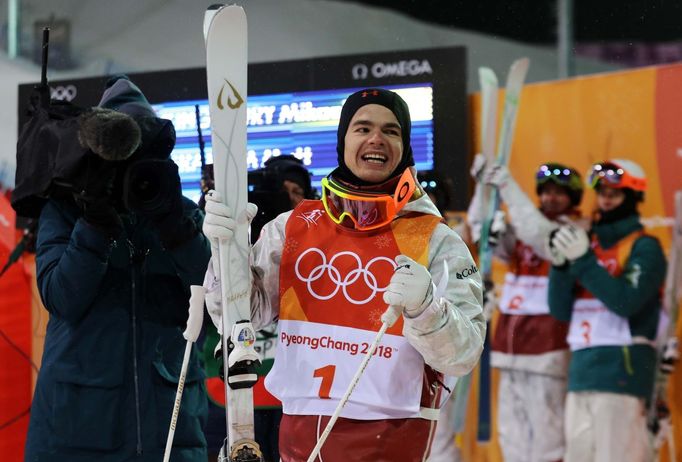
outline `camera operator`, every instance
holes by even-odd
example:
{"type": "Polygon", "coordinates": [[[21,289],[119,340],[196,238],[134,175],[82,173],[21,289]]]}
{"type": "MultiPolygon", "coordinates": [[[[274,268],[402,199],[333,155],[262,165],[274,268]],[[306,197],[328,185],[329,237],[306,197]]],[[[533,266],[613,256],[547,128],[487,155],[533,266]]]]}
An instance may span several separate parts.
{"type": "MultiPolygon", "coordinates": [[[[280,214],[293,209],[304,199],[315,199],[315,192],[312,187],[310,174],[300,159],[290,155],[281,155],[267,160],[263,168],[249,172],[249,192],[248,201],[258,206],[258,213],[251,223],[251,241],[255,242],[258,238],[261,228],[280,214]]],[[[279,423],[282,416],[281,403],[264,388],[264,379],[274,364],[274,356],[277,344],[276,322],[257,333],[256,349],[261,357],[261,366],[257,371],[259,379],[254,389],[254,407],[255,437],[261,448],[266,462],[276,462],[280,461],[278,447],[279,423]]],[[[209,424],[206,429],[210,453],[218,451],[226,434],[224,408],[211,405],[209,409],[209,424]]],[[[204,358],[207,364],[207,376],[216,375],[220,366],[213,357],[214,348],[219,341],[219,335],[210,321],[207,325],[207,336],[204,345],[204,358]]],[[[220,387],[208,387],[212,403],[224,403],[224,389],[221,380],[220,387]]]]}
{"type": "MultiPolygon", "coordinates": [[[[175,131],[170,121],[157,118],[142,92],[123,75],[109,80],[99,106],[79,115],[77,139],[84,150],[76,190],[68,194],[52,194],[40,213],[37,243],[37,281],[43,303],[50,314],[42,363],[34,395],[26,447],[26,461],[82,460],[119,461],[125,460],[154,461],[162,460],[186,341],[182,335],[186,323],[190,284],[200,284],[210,257],[210,244],[200,231],[203,215],[194,203],[182,196],[177,167],[169,158],[175,142],[175,131]]],[[[206,460],[207,454],[203,431],[207,410],[202,371],[196,355],[192,356],[184,388],[183,403],[175,431],[173,461],[206,460]]]]}

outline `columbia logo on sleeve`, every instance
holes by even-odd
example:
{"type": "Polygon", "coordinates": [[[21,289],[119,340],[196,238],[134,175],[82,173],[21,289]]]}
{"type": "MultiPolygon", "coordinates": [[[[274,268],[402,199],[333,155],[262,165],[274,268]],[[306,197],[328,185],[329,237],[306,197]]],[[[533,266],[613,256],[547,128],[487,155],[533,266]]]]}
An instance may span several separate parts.
{"type": "Polygon", "coordinates": [[[459,279],[463,279],[472,275],[478,272],[478,268],[474,265],[473,265],[469,268],[467,268],[461,271],[456,273],[456,278],[459,279]]]}

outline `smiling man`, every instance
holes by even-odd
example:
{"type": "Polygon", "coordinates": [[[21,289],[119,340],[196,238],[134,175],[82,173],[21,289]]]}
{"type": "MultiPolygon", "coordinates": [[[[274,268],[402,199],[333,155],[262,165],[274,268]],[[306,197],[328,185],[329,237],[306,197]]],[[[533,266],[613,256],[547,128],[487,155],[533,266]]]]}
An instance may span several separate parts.
{"type": "MultiPolygon", "coordinates": [[[[439,408],[452,388],[455,377],[465,375],[474,367],[481,353],[486,330],[481,307],[481,280],[469,251],[459,236],[444,224],[438,210],[416,182],[410,138],[411,121],[407,105],[396,93],[381,89],[366,89],[350,95],[342,108],[337,137],[338,168],[322,181],[323,200],[307,200],[265,225],[252,253],[253,289],[251,299],[253,327],[265,326],[278,319],[278,344],[274,365],[265,382],[267,390],[282,401],[284,414],[280,428],[280,455],[283,462],[306,461],[381,325],[381,315],[389,305],[399,308],[403,316],[388,330],[321,451],[320,459],[329,462],[356,460],[395,462],[423,461],[428,454],[439,408]]],[[[231,238],[234,221],[217,193],[208,197],[206,235],[213,240],[231,238]]],[[[209,310],[215,323],[220,321],[220,304],[211,294],[221,293],[209,264],[209,310]]]]}

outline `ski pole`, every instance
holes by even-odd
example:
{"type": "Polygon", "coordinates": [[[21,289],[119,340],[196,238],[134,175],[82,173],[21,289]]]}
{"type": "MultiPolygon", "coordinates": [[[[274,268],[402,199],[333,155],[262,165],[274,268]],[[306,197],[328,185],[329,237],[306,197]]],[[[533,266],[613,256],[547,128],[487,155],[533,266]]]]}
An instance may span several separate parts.
{"type": "Polygon", "coordinates": [[[205,294],[205,289],[201,286],[193,285],[190,287],[191,293],[189,304],[189,313],[186,330],[183,333],[183,337],[187,340],[175,400],[164,455],[163,462],[168,462],[170,458],[171,450],[181,402],[192,346],[197,339],[201,329],[203,321],[203,310],[205,294]]]}
{"type": "Polygon", "coordinates": [[[382,325],[377,334],[365,357],[363,359],[343,396],[337,406],[332,416],[317,443],[306,462],[313,462],[318,456],[323,445],[330,433],[343,408],[349,399],[352,393],[364,371],[369,361],[373,355],[387,329],[391,327],[397,320],[402,312],[401,307],[389,306],[381,317],[382,325]]]}

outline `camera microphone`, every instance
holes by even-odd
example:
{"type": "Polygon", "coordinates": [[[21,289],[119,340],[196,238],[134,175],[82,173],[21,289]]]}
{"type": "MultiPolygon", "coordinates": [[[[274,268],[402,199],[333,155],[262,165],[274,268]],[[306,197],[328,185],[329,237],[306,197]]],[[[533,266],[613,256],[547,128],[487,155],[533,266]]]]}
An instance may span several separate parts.
{"type": "Polygon", "coordinates": [[[79,143],[85,148],[89,149],[103,159],[109,161],[122,161],[131,156],[139,146],[141,142],[141,131],[137,122],[130,115],[109,109],[95,107],[81,115],[79,119],[78,136],[79,143]]]}

